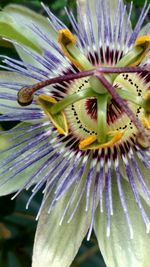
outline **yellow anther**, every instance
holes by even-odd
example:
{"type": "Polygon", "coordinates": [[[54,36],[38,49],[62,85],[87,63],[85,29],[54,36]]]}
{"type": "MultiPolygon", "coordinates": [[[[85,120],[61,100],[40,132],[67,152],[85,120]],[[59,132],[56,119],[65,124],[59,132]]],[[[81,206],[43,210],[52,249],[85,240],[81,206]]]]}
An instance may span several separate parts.
{"type": "Polygon", "coordinates": [[[54,104],[55,103],[57,103],[57,101],[54,97],[43,94],[40,94],[36,99],[37,103],[39,100],[43,100],[54,104]]]}
{"type": "Polygon", "coordinates": [[[67,29],[61,29],[60,31],[59,29],[58,37],[58,41],[62,46],[66,46],[70,44],[76,44],[76,39],[74,35],[67,29]]]}
{"type": "Polygon", "coordinates": [[[143,51],[139,58],[138,58],[134,64],[132,64],[132,66],[136,66],[139,65],[144,58],[148,52],[150,48],[150,36],[142,36],[138,37],[135,43],[135,47],[139,46],[143,47],[143,51]]]}
{"type": "Polygon", "coordinates": [[[81,141],[80,141],[79,145],[79,149],[83,149],[90,145],[97,140],[97,136],[96,135],[93,135],[89,136],[85,139],[81,141]]]}
{"type": "Polygon", "coordinates": [[[150,130],[150,125],[149,120],[145,117],[143,117],[142,120],[142,122],[147,129],[150,130]]]}
{"type": "Polygon", "coordinates": [[[149,47],[150,47],[150,36],[148,36],[144,35],[146,36],[141,36],[136,39],[135,46],[140,45],[145,46],[145,45],[149,47]]]}
{"type": "Polygon", "coordinates": [[[83,66],[81,65],[80,64],[71,54],[68,49],[68,47],[72,45],[73,47],[76,43],[76,39],[74,35],[67,29],[61,29],[63,30],[59,30],[58,35],[58,41],[61,46],[65,56],[70,60],[72,64],[76,66],[79,70],[84,70],[83,66]]]}
{"type": "MultiPolygon", "coordinates": [[[[105,143],[101,144],[96,141],[97,139],[96,135],[93,135],[88,137],[82,141],[80,142],[79,147],[79,148],[84,150],[85,149],[100,149],[110,147],[112,146],[119,141],[120,141],[125,131],[123,130],[119,130],[121,131],[117,131],[111,140],[105,143]]],[[[113,133],[114,132],[109,132],[108,135],[113,133]]]]}
{"type": "Polygon", "coordinates": [[[54,115],[51,114],[50,109],[56,102],[57,104],[57,100],[53,97],[42,94],[36,98],[37,103],[42,107],[45,113],[48,117],[52,123],[56,128],[59,133],[60,134],[67,135],[68,133],[68,127],[66,117],[64,113],[62,111],[54,115]]]}
{"type": "Polygon", "coordinates": [[[150,113],[150,91],[147,91],[145,95],[144,96],[142,103],[142,107],[144,108],[145,114],[148,113],[150,113]]]}
{"type": "Polygon", "coordinates": [[[97,148],[105,148],[113,146],[114,144],[121,140],[122,136],[123,136],[124,132],[125,131],[121,130],[117,132],[116,133],[113,138],[109,141],[103,144],[102,144],[97,148]]]}
{"type": "Polygon", "coordinates": [[[144,97],[145,100],[150,100],[150,91],[147,91],[146,95],[144,97]]]}

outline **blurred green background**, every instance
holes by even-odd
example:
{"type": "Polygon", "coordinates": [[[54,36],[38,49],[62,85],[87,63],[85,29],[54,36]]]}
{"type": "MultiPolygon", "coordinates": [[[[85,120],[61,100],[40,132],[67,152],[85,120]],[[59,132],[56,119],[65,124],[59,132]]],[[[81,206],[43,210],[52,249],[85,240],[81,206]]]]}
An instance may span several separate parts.
{"type": "MultiPolygon", "coordinates": [[[[26,203],[29,196],[31,192],[26,192],[13,201],[10,200],[12,196],[1,197],[0,200],[0,267],[31,267],[31,259],[33,244],[34,236],[37,222],[35,221],[35,217],[38,210],[41,199],[41,195],[40,191],[31,204],[29,210],[25,210],[26,203]]],[[[103,260],[98,248],[96,239],[93,232],[90,243],[84,240],[79,252],[74,262],[71,267],[105,267],[103,260]]],[[[69,26],[63,7],[67,6],[75,10],[75,0],[43,0],[44,3],[48,5],[53,12],[69,26]]],[[[39,0],[30,0],[32,1],[24,0],[0,0],[0,8],[2,8],[6,5],[10,3],[21,4],[26,6],[34,10],[43,14],[43,11],[39,0]]],[[[140,10],[144,3],[144,1],[140,0],[134,0],[134,7],[132,17],[132,23],[134,26],[136,21],[139,16],[140,10]]],[[[2,46],[0,48],[0,54],[6,54],[10,56],[15,56],[15,51],[11,48],[9,50],[2,46]]],[[[14,124],[3,123],[2,126],[5,129],[12,128],[14,124]]],[[[148,22],[150,19],[150,14],[146,21],[148,22]]],[[[128,0],[125,2],[129,3],[132,2],[128,0]]]]}

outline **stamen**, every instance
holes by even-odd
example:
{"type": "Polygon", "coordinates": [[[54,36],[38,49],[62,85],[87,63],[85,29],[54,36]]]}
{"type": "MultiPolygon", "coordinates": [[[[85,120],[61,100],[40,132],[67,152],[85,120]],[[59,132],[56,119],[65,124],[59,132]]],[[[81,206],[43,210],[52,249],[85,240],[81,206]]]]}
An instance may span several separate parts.
{"type": "Polygon", "coordinates": [[[113,132],[109,132],[107,133],[107,137],[110,137],[111,135],[111,139],[107,142],[101,144],[97,142],[97,136],[95,135],[90,136],[83,140],[79,143],[79,148],[82,150],[87,149],[85,150],[89,149],[93,150],[94,149],[98,149],[107,148],[112,146],[118,142],[120,141],[123,136],[125,131],[123,130],[119,130],[121,131],[113,132]]]}
{"type": "MultiPolygon", "coordinates": [[[[116,67],[123,67],[121,66],[125,67],[128,66],[135,67],[137,64],[136,63],[139,59],[141,56],[143,52],[143,47],[137,46],[139,47],[133,47],[131,51],[130,51],[122,57],[119,61],[118,63],[117,61],[116,67]]],[[[117,75],[112,75],[112,78],[114,81],[117,75]]]]}
{"type": "Polygon", "coordinates": [[[81,52],[75,44],[76,44],[76,39],[72,33],[67,29],[61,29],[63,30],[59,30],[58,35],[58,42],[59,42],[61,46],[65,56],[70,60],[72,64],[76,66],[79,70],[90,69],[92,69],[93,66],[92,65],[88,60],[81,52]]]}
{"type": "Polygon", "coordinates": [[[36,100],[37,100],[38,104],[41,105],[45,113],[53,124],[57,129],[59,133],[64,135],[68,135],[68,127],[66,117],[63,111],[57,112],[59,113],[52,115],[50,109],[51,111],[51,106],[52,106],[57,103],[56,99],[50,96],[49,96],[42,94],[38,96],[36,100]]]}
{"type": "Polygon", "coordinates": [[[108,82],[106,78],[98,73],[97,73],[96,77],[98,78],[107,89],[109,93],[110,93],[112,97],[119,105],[122,109],[127,115],[131,120],[134,125],[135,125],[138,130],[139,133],[137,134],[139,135],[137,143],[140,144],[140,139],[142,142],[142,139],[146,141],[143,141],[146,143],[147,141],[147,146],[149,146],[150,138],[149,132],[148,132],[144,126],[132,111],[129,107],[125,100],[124,100],[119,96],[115,90],[115,88],[108,82]]]}
{"type": "Polygon", "coordinates": [[[84,149],[85,148],[97,140],[97,136],[96,135],[93,135],[89,136],[85,139],[81,141],[80,141],[79,145],[79,149],[84,149]]]}
{"type": "Polygon", "coordinates": [[[143,48],[139,46],[137,47],[132,48],[132,50],[128,52],[125,56],[122,57],[120,61],[116,64],[117,67],[128,66],[133,66],[131,67],[138,65],[134,63],[139,59],[139,58],[143,52],[143,48]]]}
{"type": "Polygon", "coordinates": [[[88,97],[95,97],[97,94],[91,89],[93,88],[87,88],[83,90],[82,90],[71,95],[69,95],[64,98],[57,103],[53,106],[52,106],[50,110],[51,114],[53,114],[53,115],[61,111],[62,110],[63,110],[68,106],[80,100],[84,99],[88,97]]]}
{"type": "Polygon", "coordinates": [[[139,58],[137,60],[132,66],[136,66],[141,63],[141,62],[149,51],[150,49],[150,36],[142,36],[138,37],[135,43],[135,48],[142,47],[143,49],[143,51],[139,58]]]}
{"type": "Polygon", "coordinates": [[[149,130],[150,130],[150,124],[148,119],[144,116],[143,115],[142,121],[145,127],[149,130]]]}
{"type": "Polygon", "coordinates": [[[84,71],[67,75],[59,76],[37,83],[31,86],[21,88],[18,93],[18,103],[23,106],[26,106],[31,104],[33,99],[33,94],[37,91],[49,85],[50,85],[67,81],[72,81],[70,80],[78,79],[89,76],[96,75],[96,73],[134,73],[136,72],[139,73],[143,71],[149,71],[150,69],[148,66],[144,66],[140,67],[107,67],[95,68],[91,70],[84,71]]]}
{"type": "Polygon", "coordinates": [[[124,99],[125,100],[129,101],[139,106],[142,106],[143,108],[143,98],[140,96],[135,96],[135,94],[126,90],[125,91],[122,87],[121,89],[116,89],[116,91],[120,97],[124,99]]]}

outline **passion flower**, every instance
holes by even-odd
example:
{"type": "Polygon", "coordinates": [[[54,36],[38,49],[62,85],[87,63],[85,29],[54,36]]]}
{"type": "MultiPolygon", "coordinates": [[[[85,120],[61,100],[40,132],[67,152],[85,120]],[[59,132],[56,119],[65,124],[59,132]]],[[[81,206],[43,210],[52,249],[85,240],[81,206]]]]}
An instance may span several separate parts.
{"type": "Polygon", "coordinates": [[[28,39],[31,32],[29,44],[22,36],[18,25],[19,37],[15,38],[8,34],[3,34],[17,49],[22,61],[3,56],[3,67],[7,72],[1,71],[0,75],[1,121],[23,121],[18,126],[4,133],[11,144],[2,152],[1,173],[1,195],[16,191],[15,197],[25,189],[32,188],[32,194],[27,204],[27,208],[37,192],[43,188],[43,200],[37,216],[39,220],[34,249],[33,266],[40,267],[53,266],[69,266],[78,250],[81,242],[88,230],[87,238],[89,241],[95,221],[95,233],[102,248],[102,252],[108,266],[145,266],[148,249],[138,243],[139,249],[144,252],[140,259],[141,265],[136,265],[139,260],[136,255],[137,248],[135,244],[142,234],[150,231],[149,211],[147,207],[150,203],[149,177],[150,163],[150,153],[149,149],[150,137],[149,132],[150,128],[149,55],[150,46],[149,25],[141,33],[140,29],[149,10],[149,6],[145,3],[135,28],[131,29],[130,19],[132,8],[131,3],[128,16],[122,1],[110,3],[103,1],[87,1],[84,6],[77,5],[78,23],[71,11],[65,10],[72,25],[73,33],[43,5],[49,17],[50,29],[47,33],[47,24],[38,24],[36,15],[30,11],[18,6],[8,6],[4,11],[5,16],[11,17],[16,22],[20,21],[26,29],[24,36],[28,39]],[[124,262],[120,263],[121,256],[118,244],[125,251],[124,262]],[[104,236],[103,242],[99,232],[105,224],[104,236]],[[114,247],[115,252],[114,257],[110,251],[110,245],[114,247]],[[39,42],[39,50],[34,42],[36,37],[39,42]],[[71,236],[72,246],[68,243],[71,236]],[[142,227],[138,233],[138,226],[142,227]],[[125,242],[127,247],[123,248],[125,242]],[[129,229],[125,231],[127,225],[129,229]]]}

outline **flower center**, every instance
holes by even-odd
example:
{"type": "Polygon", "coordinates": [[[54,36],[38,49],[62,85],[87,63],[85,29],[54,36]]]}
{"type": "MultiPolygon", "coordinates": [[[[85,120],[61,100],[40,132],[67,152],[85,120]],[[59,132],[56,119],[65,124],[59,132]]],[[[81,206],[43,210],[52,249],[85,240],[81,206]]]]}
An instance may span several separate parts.
{"type": "MultiPolygon", "coordinates": [[[[95,134],[97,136],[98,132],[97,128],[98,122],[98,108],[97,97],[91,96],[76,102],[67,107],[64,111],[67,119],[68,125],[70,132],[74,135],[80,140],[84,139],[91,135],[95,134]]],[[[144,110],[142,106],[142,100],[145,94],[147,87],[143,80],[136,74],[125,73],[118,75],[116,79],[113,84],[117,91],[119,93],[123,95],[124,91],[126,91],[126,97],[128,97],[128,93],[133,99],[133,101],[127,101],[130,108],[136,115],[136,117],[140,119],[140,121],[144,122],[145,115],[144,110]]],[[[125,131],[121,141],[129,138],[134,136],[137,132],[137,130],[134,124],[128,116],[122,109],[119,105],[110,95],[107,102],[106,111],[107,132],[114,133],[118,131],[125,131]]],[[[67,95],[72,95],[83,90],[86,90],[90,86],[89,82],[89,78],[83,78],[78,80],[77,80],[70,83],[67,90],[67,95]]]]}
{"type": "Polygon", "coordinates": [[[150,102],[150,94],[146,93],[147,89],[146,85],[136,72],[144,71],[137,66],[149,50],[150,44],[150,37],[141,37],[136,41],[136,46],[120,59],[115,66],[110,68],[104,67],[97,67],[93,69],[93,66],[86,56],[80,51],[76,45],[76,39],[67,29],[59,31],[58,40],[65,55],[79,71],[79,73],[57,77],[37,84],[30,88],[24,88],[19,91],[18,102],[23,105],[31,102],[33,97],[33,93],[41,88],[50,84],[58,84],[61,82],[72,80],[66,88],[65,97],[58,101],[53,96],[41,95],[37,97],[37,101],[42,107],[49,118],[60,134],[68,135],[70,133],[77,137],[80,142],[79,149],[97,149],[105,147],[109,147],[126,139],[132,136],[138,136],[138,143],[149,146],[149,134],[147,129],[150,129],[149,120],[149,116],[150,110],[149,106],[150,102]]]}

